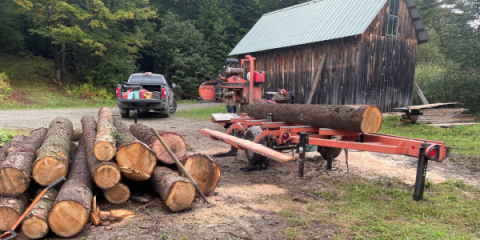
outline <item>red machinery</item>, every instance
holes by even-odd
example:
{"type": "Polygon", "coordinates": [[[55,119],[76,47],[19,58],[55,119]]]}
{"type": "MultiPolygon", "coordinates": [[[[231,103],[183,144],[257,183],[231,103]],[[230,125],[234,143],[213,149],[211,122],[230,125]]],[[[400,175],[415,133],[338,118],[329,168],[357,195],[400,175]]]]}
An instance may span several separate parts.
{"type": "Polygon", "coordinates": [[[265,80],[265,73],[262,71],[256,71],[254,61],[256,59],[247,54],[245,59],[240,60],[240,66],[238,68],[239,60],[235,59],[226,59],[225,65],[222,71],[219,71],[216,81],[204,82],[199,89],[199,95],[204,100],[215,100],[221,98],[222,90],[223,87],[235,92],[233,99],[240,104],[240,111],[246,104],[250,103],[262,101],[262,91],[261,87],[265,80]],[[247,66],[249,62],[249,72],[245,74],[247,66]],[[250,75],[252,75],[251,80],[253,81],[250,81],[250,75]]]}

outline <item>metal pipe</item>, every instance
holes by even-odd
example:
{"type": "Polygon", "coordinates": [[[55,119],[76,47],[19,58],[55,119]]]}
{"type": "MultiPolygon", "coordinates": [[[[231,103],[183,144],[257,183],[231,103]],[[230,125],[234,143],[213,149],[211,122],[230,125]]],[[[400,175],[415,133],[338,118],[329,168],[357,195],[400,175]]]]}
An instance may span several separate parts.
{"type": "Polygon", "coordinates": [[[250,72],[249,89],[249,104],[252,104],[253,102],[253,83],[254,67],[254,62],[255,58],[251,57],[250,55],[246,55],[246,60],[250,62],[250,72]]]}

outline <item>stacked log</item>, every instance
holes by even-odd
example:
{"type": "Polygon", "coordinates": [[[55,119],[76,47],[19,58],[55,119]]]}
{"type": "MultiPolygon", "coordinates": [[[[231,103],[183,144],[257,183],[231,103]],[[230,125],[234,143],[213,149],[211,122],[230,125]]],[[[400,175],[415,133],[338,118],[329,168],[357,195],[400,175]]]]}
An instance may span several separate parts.
{"type": "Polygon", "coordinates": [[[22,215],[26,208],[29,200],[29,197],[27,191],[21,195],[15,198],[8,198],[0,197],[0,219],[3,221],[0,221],[0,231],[6,231],[11,228],[18,218],[22,215]]]}
{"type": "MultiPolygon", "coordinates": [[[[160,142],[151,131],[149,127],[141,124],[132,124],[130,127],[130,132],[139,140],[143,142],[149,146],[153,151],[156,155],[157,159],[166,164],[174,164],[174,160],[173,160],[160,142]]],[[[180,161],[183,161],[187,151],[187,146],[182,136],[178,134],[171,132],[164,132],[159,134],[162,138],[166,144],[180,161]]]]}
{"type": "Polygon", "coordinates": [[[70,237],[75,235],[81,231],[89,218],[89,214],[92,206],[92,177],[90,173],[86,157],[87,154],[85,144],[85,139],[81,138],[79,142],[78,149],[73,159],[71,168],[67,180],[60,189],[53,206],[48,217],[48,223],[52,231],[59,236],[64,237],[70,237]]]}
{"type": "Polygon", "coordinates": [[[112,188],[119,183],[121,177],[121,173],[119,168],[117,164],[113,161],[101,161],[97,159],[93,152],[94,151],[95,139],[97,133],[96,129],[97,125],[93,117],[92,116],[86,115],[81,119],[83,131],[86,150],[86,157],[88,164],[89,169],[93,179],[96,185],[102,189],[108,189],[112,188]]]}
{"type": "Polygon", "coordinates": [[[73,125],[69,119],[62,117],[56,117],[51,123],[42,146],[38,151],[36,160],[33,165],[32,176],[34,180],[42,186],[47,186],[63,176],[67,176],[70,159],[71,143],[71,138],[73,130],[73,125]]]}
{"type": "Polygon", "coordinates": [[[25,218],[22,223],[22,231],[28,238],[35,239],[43,238],[49,231],[48,221],[48,216],[49,212],[53,206],[55,200],[57,196],[58,192],[56,189],[52,188],[47,191],[34,206],[29,214],[25,218]]]}
{"type": "Polygon", "coordinates": [[[212,159],[206,155],[202,154],[194,154],[190,156],[185,160],[184,166],[187,171],[192,177],[205,195],[207,195],[212,192],[213,192],[217,185],[221,177],[221,173],[219,168],[216,162],[212,159]]]}
{"type": "Polygon", "coordinates": [[[315,105],[293,104],[271,104],[257,103],[255,104],[249,104],[246,109],[248,116],[260,119],[266,119],[269,112],[272,113],[274,122],[282,122],[294,124],[308,125],[312,127],[325,128],[355,132],[366,133],[375,133],[379,131],[381,127],[383,119],[382,115],[379,109],[374,106],[362,105],[315,105]]]}
{"type": "Polygon", "coordinates": [[[32,170],[32,165],[36,155],[35,154],[43,143],[48,130],[45,128],[41,128],[31,132],[29,136],[22,138],[24,140],[11,145],[7,152],[7,156],[0,166],[0,195],[7,197],[17,197],[27,190],[30,183],[30,178],[32,170]]]}
{"type": "Polygon", "coordinates": [[[93,150],[93,152],[96,158],[101,161],[107,161],[112,160],[116,153],[114,133],[116,133],[116,130],[113,124],[113,115],[111,111],[108,107],[104,107],[99,110],[98,117],[97,133],[93,150]]]}
{"type": "Polygon", "coordinates": [[[116,142],[117,152],[116,159],[122,173],[128,179],[136,181],[144,181],[150,178],[156,163],[156,159],[155,155],[149,146],[142,142],[137,140],[123,123],[115,119],[114,124],[120,139],[116,142]]]}
{"type": "Polygon", "coordinates": [[[151,184],[156,192],[159,194],[164,202],[172,212],[178,212],[184,210],[192,204],[195,197],[195,188],[193,184],[186,178],[182,177],[176,172],[168,168],[159,166],[155,168],[153,175],[151,179],[151,184]]]}
{"type": "Polygon", "coordinates": [[[19,135],[15,136],[1,148],[0,149],[0,163],[3,163],[7,155],[7,150],[11,148],[16,146],[18,144],[23,141],[26,136],[22,135],[19,135]]]}
{"type": "Polygon", "coordinates": [[[74,130],[72,134],[71,140],[74,142],[79,141],[79,139],[83,136],[83,132],[82,128],[78,128],[74,130]]]}
{"type": "Polygon", "coordinates": [[[130,197],[131,192],[130,191],[129,187],[125,184],[120,182],[117,185],[110,189],[106,190],[103,191],[104,196],[110,203],[117,204],[121,204],[127,201],[130,197]]]}

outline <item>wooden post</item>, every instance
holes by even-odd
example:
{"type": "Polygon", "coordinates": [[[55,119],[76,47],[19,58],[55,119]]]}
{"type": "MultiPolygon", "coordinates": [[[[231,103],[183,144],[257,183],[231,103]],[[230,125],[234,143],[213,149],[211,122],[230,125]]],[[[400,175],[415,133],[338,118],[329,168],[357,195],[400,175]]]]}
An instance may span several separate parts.
{"type": "Polygon", "coordinates": [[[416,82],[414,80],[414,85],[413,83],[414,88],[421,99],[424,105],[428,105],[429,104],[423,93],[416,82]]]}

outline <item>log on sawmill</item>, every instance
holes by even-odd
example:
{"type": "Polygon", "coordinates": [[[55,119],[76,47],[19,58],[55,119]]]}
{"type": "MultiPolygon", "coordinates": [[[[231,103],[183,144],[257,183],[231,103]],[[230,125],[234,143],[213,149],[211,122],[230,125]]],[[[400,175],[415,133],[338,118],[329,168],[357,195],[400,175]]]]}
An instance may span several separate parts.
{"type": "Polygon", "coordinates": [[[246,109],[248,116],[260,119],[266,119],[268,113],[273,113],[273,122],[283,122],[293,124],[308,125],[314,127],[365,133],[375,133],[380,130],[382,123],[382,114],[378,108],[374,106],[364,105],[314,105],[292,104],[269,104],[258,103],[254,104],[249,104],[246,109]]]}
{"type": "Polygon", "coordinates": [[[7,150],[15,146],[24,140],[25,137],[26,139],[26,136],[22,135],[18,135],[16,136],[15,136],[1,148],[0,149],[0,163],[2,163],[5,159],[7,155],[7,150]]]}
{"type": "Polygon", "coordinates": [[[176,172],[170,169],[165,167],[157,166],[154,171],[153,175],[151,179],[151,184],[156,192],[160,195],[162,199],[172,212],[178,212],[184,210],[192,204],[195,197],[195,188],[193,184],[186,178],[182,177],[176,172]]]}
{"type": "Polygon", "coordinates": [[[20,216],[22,215],[26,208],[29,200],[28,192],[26,192],[21,195],[15,198],[6,198],[0,197],[0,231],[6,231],[11,228],[20,216]]]}
{"type": "Polygon", "coordinates": [[[63,176],[67,176],[70,159],[71,149],[71,138],[73,130],[73,124],[69,119],[62,117],[56,117],[51,123],[42,146],[37,153],[37,157],[33,165],[32,174],[33,179],[42,186],[47,186],[63,176]]]}
{"type": "Polygon", "coordinates": [[[27,214],[25,218],[22,222],[22,230],[25,235],[29,238],[34,239],[38,239],[46,236],[49,230],[48,221],[48,216],[49,212],[53,206],[55,200],[57,196],[58,192],[56,189],[52,188],[47,191],[40,199],[35,205],[32,209],[30,213],[27,214]]]}
{"type": "Polygon", "coordinates": [[[32,171],[32,165],[35,159],[35,154],[43,143],[48,130],[45,128],[39,128],[39,129],[32,131],[28,137],[23,138],[23,141],[20,142],[11,147],[7,151],[7,157],[0,166],[0,195],[7,197],[16,197],[25,192],[30,184],[30,178],[32,171]]]}
{"type": "Polygon", "coordinates": [[[217,185],[217,184],[221,177],[221,173],[219,168],[216,162],[212,159],[206,155],[202,154],[193,154],[186,159],[184,165],[185,168],[195,181],[205,195],[209,194],[209,193],[213,192],[217,185]]]}
{"type": "MultiPolygon", "coordinates": [[[[174,164],[175,162],[168,153],[160,142],[151,131],[149,127],[141,124],[132,124],[130,127],[130,132],[139,140],[147,144],[153,151],[156,155],[157,159],[166,164],[174,164]]],[[[183,160],[187,152],[187,146],[182,136],[178,134],[171,132],[164,132],[159,134],[162,138],[166,144],[180,161],[184,161],[183,160]]]]}
{"type": "Polygon", "coordinates": [[[118,165],[113,160],[107,161],[99,161],[95,156],[93,152],[94,151],[95,139],[97,135],[96,129],[97,125],[93,117],[88,115],[86,115],[81,119],[84,136],[87,164],[88,162],[89,172],[91,173],[93,180],[98,187],[102,189],[108,189],[112,188],[119,183],[121,177],[121,173],[118,165]]]}
{"type": "Polygon", "coordinates": [[[114,137],[116,130],[113,124],[113,115],[111,111],[108,107],[102,107],[99,111],[98,116],[97,129],[97,133],[95,141],[95,145],[93,149],[94,154],[97,159],[101,161],[108,161],[114,158],[116,153],[116,141],[114,137]]]}
{"type": "Polygon", "coordinates": [[[84,138],[80,138],[78,148],[72,162],[71,168],[66,181],[61,188],[58,194],[48,217],[48,225],[53,232],[59,236],[64,237],[71,237],[81,231],[89,218],[89,214],[92,206],[92,176],[90,173],[86,157],[87,153],[84,138]]]}
{"type": "Polygon", "coordinates": [[[130,191],[129,187],[125,184],[120,182],[112,188],[107,190],[103,191],[104,196],[110,203],[117,204],[121,204],[127,201],[130,197],[131,192],[130,191]]]}
{"type": "Polygon", "coordinates": [[[114,124],[120,136],[116,146],[117,148],[117,154],[116,159],[122,173],[128,179],[136,181],[144,181],[150,178],[156,163],[156,157],[150,147],[135,138],[129,130],[123,123],[116,119],[115,118],[114,124]]]}
{"type": "Polygon", "coordinates": [[[77,128],[76,130],[75,128],[72,134],[71,140],[75,142],[78,141],[79,141],[80,137],[83,136],[83,132],[82,128],[77,128]]]}

